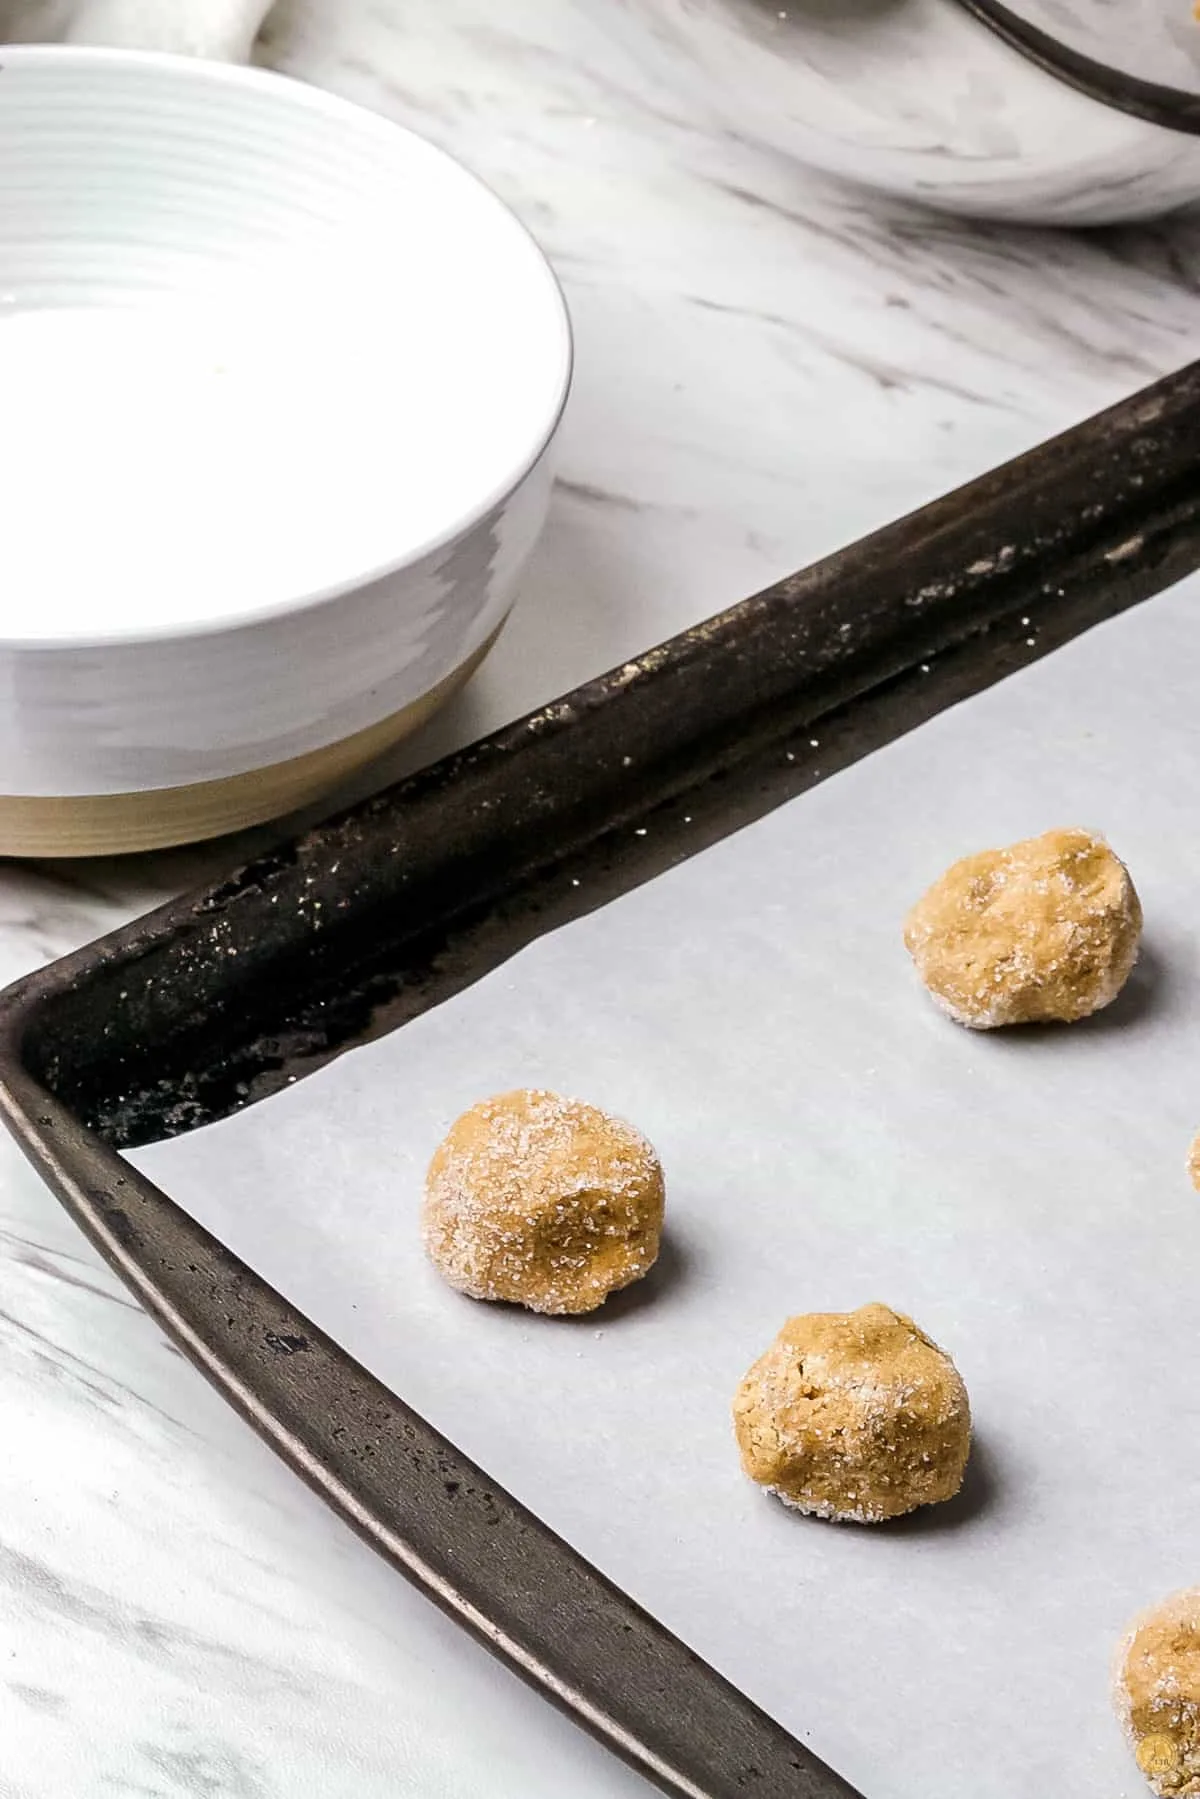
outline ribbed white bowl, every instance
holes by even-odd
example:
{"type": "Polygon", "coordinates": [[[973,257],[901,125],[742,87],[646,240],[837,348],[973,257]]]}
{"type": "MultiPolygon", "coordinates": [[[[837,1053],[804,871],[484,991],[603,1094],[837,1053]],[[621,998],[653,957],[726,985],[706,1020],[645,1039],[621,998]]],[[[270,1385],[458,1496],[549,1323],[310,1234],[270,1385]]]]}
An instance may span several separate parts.
{"type": "Polygon", "coordinates": [[[267,73],[135,52],[12,47],[0,59],[0,475],[6,517],[0,555],[0,852],[125,846],[23,841],[37,799],[103,801],[90,827],[150,842],[197,833],[176,803],[158,825],[146,800],[235,783],[234,818],[205,802],[203,830],[224,828],[301,799],[424,711],[496,633],[544,514],[550,480],[548,454],[569,385],[570,337],[563,300],[541,253],[504,206],[449,158],[399,127],[320,91],[267,73]],[[292,767],[303,769],[302,790],[253,776],[292,767]]]}

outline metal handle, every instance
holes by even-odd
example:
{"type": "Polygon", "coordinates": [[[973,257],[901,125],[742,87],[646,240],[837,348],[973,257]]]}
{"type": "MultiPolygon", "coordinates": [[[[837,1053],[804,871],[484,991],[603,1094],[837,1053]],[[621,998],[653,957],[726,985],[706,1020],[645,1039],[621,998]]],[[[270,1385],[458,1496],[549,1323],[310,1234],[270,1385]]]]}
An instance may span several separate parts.
{"type": "Polygon", "coordinates": [[[958,0],[959,4],[1014,49],[1053,76],[1092,99],[1169,130],[1200,135],[1200,94],[1134,75],[1104,63],[1068,45],[1015,12],[1001,0],[958,0]]]}

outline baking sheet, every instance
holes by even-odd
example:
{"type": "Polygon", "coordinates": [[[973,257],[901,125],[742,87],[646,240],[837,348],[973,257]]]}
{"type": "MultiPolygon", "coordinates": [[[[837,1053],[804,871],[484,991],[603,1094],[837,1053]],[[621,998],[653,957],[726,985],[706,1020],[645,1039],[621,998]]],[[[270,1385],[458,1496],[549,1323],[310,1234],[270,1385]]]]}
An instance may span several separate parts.
{"type": "Polygon", "coordinates": [[[934,721],[648,886],[545,938],[442,1007],[235,1118],[131,1158],[466,1451],[873,1799],[1114,1799],[1144,1790],[1109,1712],[1109,1657],[1128,1616],[1166,1591],[1200,1581],[1199,1202],[1184,1172],[1189,1139],[1200,1118],[1200,966],[1197,959],[1200,580],[1194,578],[934,721]],[[480,1096],[521,1083],[553,1086],[626,1114],[657,1143],[668,1174],[669,1244],[657,1274],[586,1321],[556,1321],[472,1303],[448,1291],[423,1262],[417,1222],[424,1165],[450,1120],[480,1096]],[[876,1297],[910,1312],[953,1353],[969,1386],[979,1439],[961,1500],[890,1527],[835,1527],[791,1514],[742,1479],[731,1437],[728,1402],[740,1374],[792,1311],[851,1308],[876,1297]],[[1130,865],[1146,906],[1146,954],[1112,1011],[1073,1029],[975,1036],[945,1022],[916,985],[898,935],[906,907],[947,862],[967,851],[1072,822],[1103,830],[1130,865]]]}

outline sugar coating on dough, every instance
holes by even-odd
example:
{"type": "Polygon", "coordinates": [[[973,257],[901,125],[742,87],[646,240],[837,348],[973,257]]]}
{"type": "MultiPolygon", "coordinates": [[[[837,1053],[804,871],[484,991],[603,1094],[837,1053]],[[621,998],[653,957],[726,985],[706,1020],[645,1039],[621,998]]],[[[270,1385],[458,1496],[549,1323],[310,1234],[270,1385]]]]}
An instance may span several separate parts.
{"type": "Polygon", "coordinates": [[[513,1302],[545,1314],[579,1314],[595,1309],[613,1292],[643,1277],[653,1265],[659,1252],[665,1193],[662,1169],[650,1143],[630,1125],[592,1106],[541,1089],[520,1089],[482,1101],[458,1119],[433,1157],[427,1176],[423,1220],[424,1243],[430,1258],[451,1286],[477,1299],[513,1302]]]}
{"type": "Polygon", "coordinates": [[[1059,830],[965,858],[950,867],[911,910],[903,936],[921,978],[941,1009],[956,1022],[977,1030],[1027,1023],[1077,1021],[1108,1005],[1121,991],[1136,961],[1142,925],[1142,909],[1128,871],[1102,839],[1081,829],[1059,830]]]}
{"type": "Polygon", "coordinates": [[[1194,1188],[1200,1191],[1200,1133],[1197,1133],[1191,1144],[1188,1161],[1188,1170],[1194,1188]]]}
{"type": "Polygon", "coordinates": [[[1200,1794],[1200,1587],[1175,1594],[1141,1616],[1120,1649],[1116,1674],[1115,1694],[1117,1709],[1139,1766],[1154,1793],[1176,1799],[1200,1794]]]}
{"type": "Polygon", "coordinates": [[[879,1522],[952,1497],[961,1487],[970,1448],[971,1423],[967,1391],[951,1359],[907,1317],[879,1303],[846,1314],[811,1314],[792,1317],[742,1380],[733,1405],[734,1427],[745,1473],[790,1506],[821,1518],[862,1523],[879,1522]]]}

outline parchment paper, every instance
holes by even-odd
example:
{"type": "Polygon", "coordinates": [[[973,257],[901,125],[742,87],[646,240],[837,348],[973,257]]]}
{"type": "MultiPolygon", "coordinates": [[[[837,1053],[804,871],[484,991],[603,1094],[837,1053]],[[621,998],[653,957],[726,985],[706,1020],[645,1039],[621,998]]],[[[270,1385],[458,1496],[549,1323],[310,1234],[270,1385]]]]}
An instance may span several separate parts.
{"type": "Polygon", "coordinates": [[[570,1540],[874,1799],[1112,1799],[1144,1790],[1109,1712],[1109,1658],[1131,1613],[1200,1577],[1200,1206],[1184,1169],[1200,1115],[1200,707],[1200,580],[1190,581],[940,718],[652,884],[542,940],[457,999],[237,1118],[133,1158],[244,1257],[570,1540]],[[424,1265],[417,1228],[423,1166],[452,1117],[479,1097],[518,1084],[545,1084],[626,1114],[656,1142],[667,1169],[670,1246],[655,1277],[585,1322],[550,1321],[458,1298],[424,1265]],[[964,1498],[894,1527],[835,1527],[791,1514],[742,1479],[731,1437],[728,1403],[738,1378],[790,1312],[850,1308],[877,1297],[909,1311],[955,1355],[971,1393],[979,1440],[964,1498]],[[917,985],[898,935],[906,906],[958,854],[1073,822],[1103,830],[1130,865],[1146,906],[1147,950],[1131,986],[1107,1015],[1069,1030],[975,1036],[944,1021],[917,985]]]}

